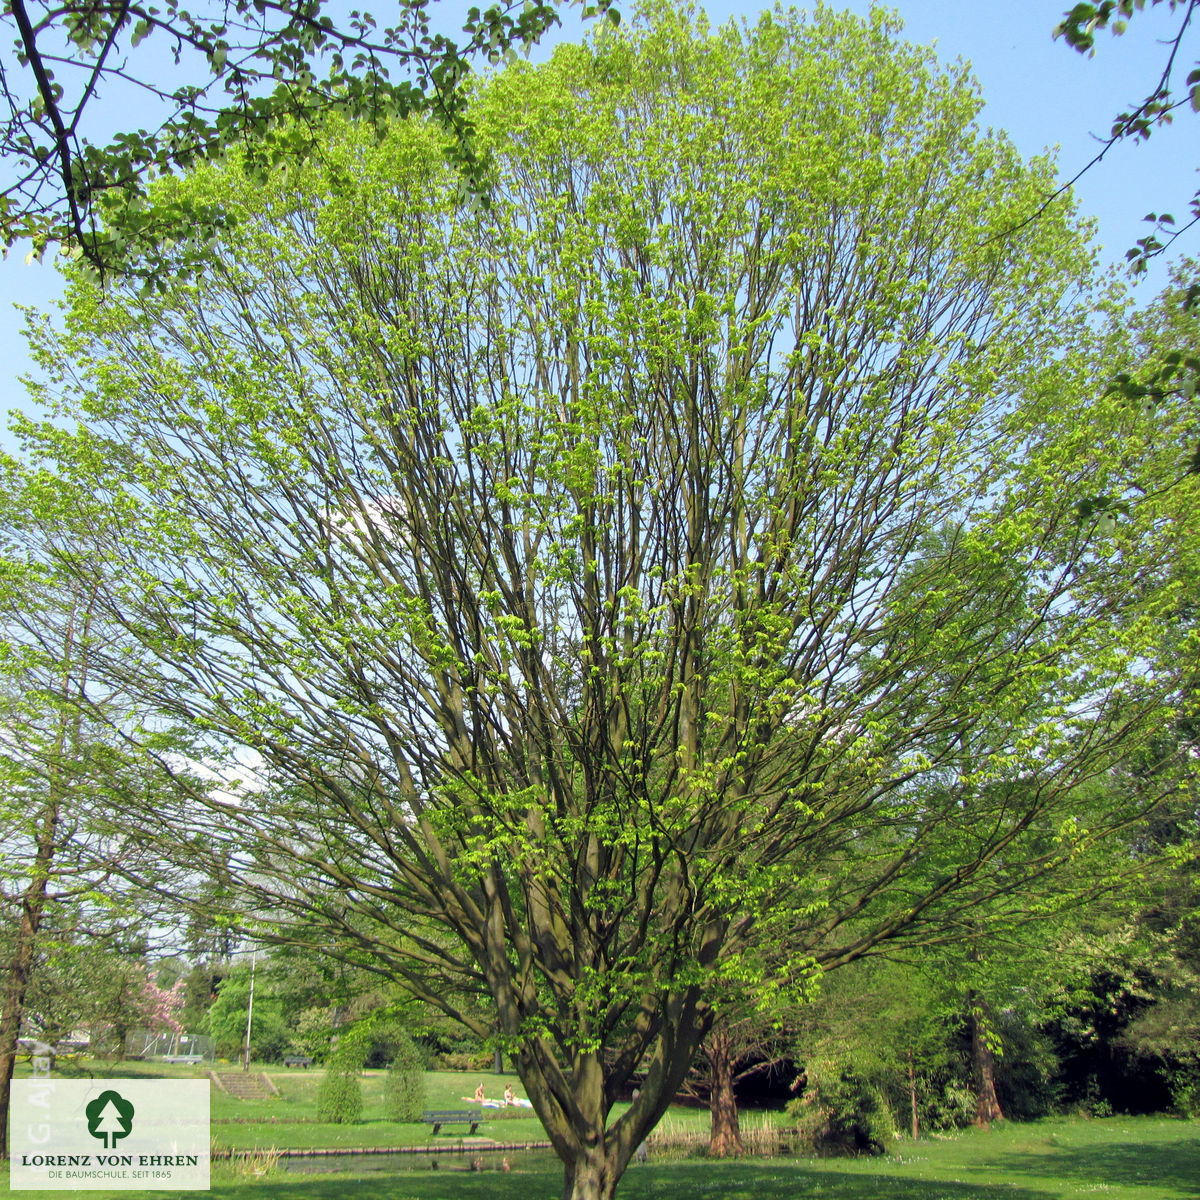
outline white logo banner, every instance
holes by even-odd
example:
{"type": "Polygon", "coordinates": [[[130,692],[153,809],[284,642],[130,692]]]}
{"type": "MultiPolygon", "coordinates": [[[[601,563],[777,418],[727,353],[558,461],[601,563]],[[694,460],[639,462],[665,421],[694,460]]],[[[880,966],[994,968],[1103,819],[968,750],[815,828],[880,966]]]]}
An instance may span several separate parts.
{"type": "Polygon", "coordinates": [[[31,1079],[13,1079],[10,1116],[10,1188],[56,1190],[128,1190],[149,1189],[208,1190],[210,1167],[209,1086],[208,1080],[148,1080],[142,1079],[66,1080],[36,1075],[31,1079]]]}

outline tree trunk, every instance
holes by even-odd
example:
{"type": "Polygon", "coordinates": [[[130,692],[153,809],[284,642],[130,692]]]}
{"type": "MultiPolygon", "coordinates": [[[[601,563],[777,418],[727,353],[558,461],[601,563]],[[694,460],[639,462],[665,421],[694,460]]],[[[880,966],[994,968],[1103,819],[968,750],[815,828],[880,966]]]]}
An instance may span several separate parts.
{"type": "Polygon", "coordinates": [[[987,1127],[994,1121],[1005,1119],[998,1100],[995,1084],[995,1060],[989,1037],[990,1032],[986,1009],[977,996],[971,1002],[972,1055],[977,1093],[977,1103],[976,1126],[987,1127]]]}
{"type": "Polygon", "coordinates": [[[7,983],[0,1012],[0,1159],[7,1157],[11,1086],[25,1002],[40,924],[46,901],[50,866],[53,859],[57,826],[57,805],[50,802],[39,826],[37,852],[31,880],[22,896],[21,913],[14,950],[7,966],[7,983]]]}
{"type": "Polygon", "coordinates": [[[565,1164],[563,1200],[611,1200],[615,1196],[617,1184],[624,1172],[601,1150],[594,1155],[585,1156],[565,1164]]]}
{"type": "Polygon", "coordinates": [[[709,1152],[712,1157],[736,1156],[745,1152],[740,1135],[739,1116],[733,1085],[733,1065],[731,1040],[725,1029],[713,1029],[704,1047],[712,1072],[710,1103],[711,1128],[709,1152]]]}
{"type": "MultiPolygon", "coordinates": [[[[663,1115],[682,1082],[711,1023],[711,1010],[701,1004],[697,988],[669,993],[663,1005],[662,1029],[639,1057],[628,1053],[613,1079],[613,1064],[598,1051],[588,1049],[571,1057],[569,1075],[555,1059],[555,1043],[526,1037],[515,1054],[518,1071],[529,1097],[564,1168],[563,1200],[610,1200],[632,1157],[663,1115]],[[634,1066],[639,1066],[640,1086],[632,1103],[614,1122],[609,1122],[613,1101],[627,1083],[634,1066]]],[[[497,977],[496,992],[502,1021],[507,1020],[511,995],[497,977]]]]}

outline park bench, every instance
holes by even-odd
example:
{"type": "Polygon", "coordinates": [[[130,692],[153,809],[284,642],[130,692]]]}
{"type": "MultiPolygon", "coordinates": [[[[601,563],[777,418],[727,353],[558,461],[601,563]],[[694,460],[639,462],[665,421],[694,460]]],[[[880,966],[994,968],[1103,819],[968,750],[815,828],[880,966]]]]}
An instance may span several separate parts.
{"type": "Polygon", "coordinates": [[[171,1054],[161,1056],[161,1061],[165,1063],[182,1064],[196,1064],[203,1061],[203,1056],[199,1054],[171,1054]]]}
{"type": "Polygon", "coordinates": [[[286,1068],[297,1067],[301,1067],[306,1069],[311,1066],[313,1059],[311,1056],[299,1055],[289,1055],[284,1057],[283,1064],[286,1068]]]}
{"type": "Polygon", "coordinates": [[[475,1134],[477,1127],[482,1120],[482,1114],[480,1110],[464,1109],[460,1110],[428,1110],[423,1113],[423,1122],[433,1126],[432,1133],[436,1136],[442,1124],[462,1123],[470,1125],[468,1136],[475,1134]]]}

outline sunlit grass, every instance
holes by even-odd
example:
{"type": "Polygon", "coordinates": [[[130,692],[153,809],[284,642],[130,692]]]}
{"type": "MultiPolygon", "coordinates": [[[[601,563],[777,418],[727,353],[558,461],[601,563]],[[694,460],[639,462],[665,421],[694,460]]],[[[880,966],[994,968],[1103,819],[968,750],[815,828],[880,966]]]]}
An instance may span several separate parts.
{"type": "MultiPolygon", "coordinates": [[[[316,1069],[287,1071],[270,1068],[267,1073],[279,1091],[279,1096],[261,1100],[238,1100],[214,1089],[211,1112],[216,1146],[242,1148],[271,1145],[283,1148],[372,1147],[401,1147],[460,1140],[469,1131],[466,1125],[445,1126],[434,1139],[430,1127],[421,1123],[396,1124],[385,1119],[384,1088],[386,1071],[367,1071],[362,1077],[364,1104],[362,1121],[351,1125],[318,1124],[316,1096],[324,1072],[316,1069]]],[[[425,1103],[426,1109],[462,1109],[474,1106],[471,1098],[478,1082],[484,1081],[488,1096],[501,1096],[506,1083],[511,1084],[518,1095],[525,1094],[514,1076],[477,1075],[455,1072],[427,1072],[425,1103]]],[[[506,1143],[543,1140],[545,1135],[539,1120],[527,1109],[483,1109],[484,1120],[475,1135],[506,1143]]]]}
{"type": "MultiPolygon", "coordinates": [[[[1195,1200],[1200,1194],[1200,1123],[1167,1118],[1056,1119],[1021,1125],[1001,1123],[990,1131],[970,1130],[920,1141],[899,1140],[885,1158],[817,1160],[786,1157],[715,1161],[689,1156],[706,1129],[707,1112],[673,1109],[650,1141],[650,1163],[631,1167],[618,1194],[624,1200],[1037,1200],[1195,1200]]],[[[215,1164],[211,1195],[221,1200],[374,1200],[384,1193],[392,1200],[539,1200],[559,1194],[562,1170],[551,1159],[525,1166],[516,1154],[512,1172],[502,1172],[499,1154],[481,1156],[472,1171],[470,1157],[425,1163],[406,1158],[404,1169],[390,1156],[337,1164],[319,1174],[290,1174],[268,1154],[247,1165],[215,1164]]],[[[349,1127],[316,1123],[315,1096],[321,1073],[268,1069],[282,1094],[268,1101],[235,1101],[214,1091],[214,1145],[250,1148],[409,1146],[434,1142],[425,1125],[398,1125],[381,1120],[383,1072],[364,1075],[365,1121],[349,1127]]],[[[497,1096],[514,1077],[440,1072],[427,1075],[427,1108],[462,1107],[480,1080],[497,1096]]],[[[495,1114],[478,1132],[503,1143],[539,1140],[544,1136],[535,1117],[495,1114]]],[[[784,1130],[782,1114],[743,1114],[743,1137],[752,1149],[778,1143],[784,1130]]],[[[436,1143],[453,1145],[465,1128],[439,1134],[436,1143]]],[[[152,1200],[170,1200],[177,1192],[139,1192],[152,1200]]],[[[99,1200],[117,1200],[124,1192],[89,1192],[99,1200]]],[[[132,1064],[143,1069],[125,1074],[150,1074],[149,1064],[132,1064]]],[[[30,1200],[42,1193],[19,1192],[30,1200]]],[[[0,1192],[8,1191],[6,1171],[0,1192]]]]}

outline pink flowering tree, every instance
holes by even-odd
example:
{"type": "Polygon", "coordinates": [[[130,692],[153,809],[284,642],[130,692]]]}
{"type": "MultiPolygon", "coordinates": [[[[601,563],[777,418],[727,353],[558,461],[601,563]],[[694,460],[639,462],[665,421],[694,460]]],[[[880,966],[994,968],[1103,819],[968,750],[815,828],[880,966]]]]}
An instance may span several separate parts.
{"type": "Polygon", "coordinates": [[[151,975],[146,972],[138,1006],[149,1028],[157,1030],[167,1030],[178,1033],[184,1029],[179,1019],[184,1003],[184,981],[181,977],[168,989],[159,986],[160,974],[151,975]]]}

